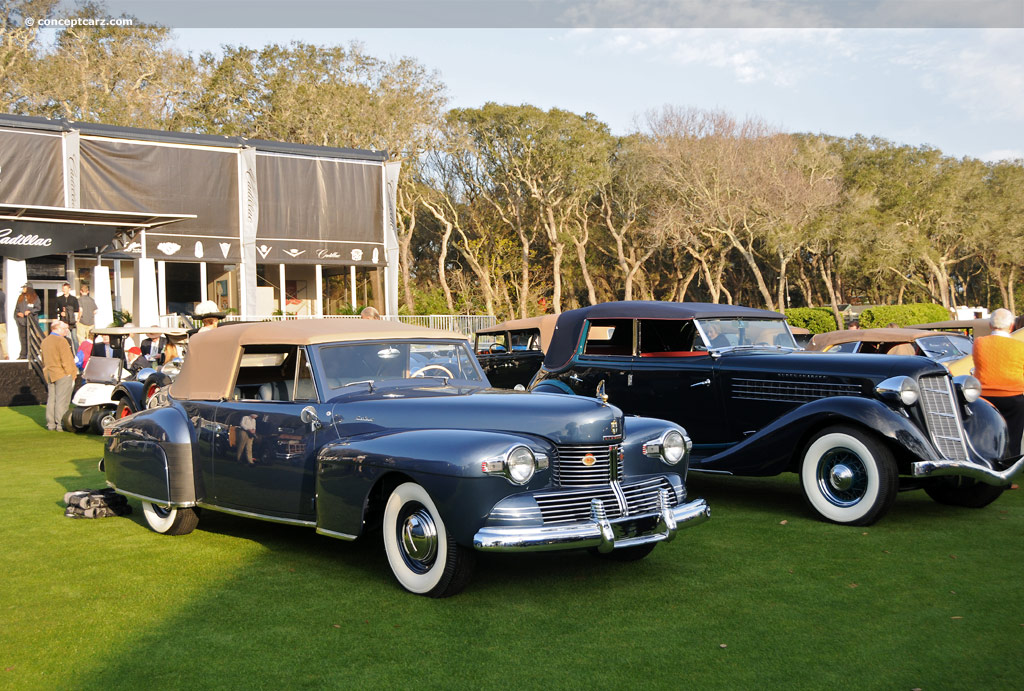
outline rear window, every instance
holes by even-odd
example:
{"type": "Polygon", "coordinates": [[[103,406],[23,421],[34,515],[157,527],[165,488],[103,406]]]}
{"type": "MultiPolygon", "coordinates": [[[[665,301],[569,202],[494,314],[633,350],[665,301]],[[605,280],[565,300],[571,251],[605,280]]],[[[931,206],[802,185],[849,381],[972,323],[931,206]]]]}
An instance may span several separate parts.
{"type": "Polygon", "coordinates": [[[633,320],[593,320],[588,322],[584,351],[584,355],[611,356],[629,356],[633,354],[633,320]]]}

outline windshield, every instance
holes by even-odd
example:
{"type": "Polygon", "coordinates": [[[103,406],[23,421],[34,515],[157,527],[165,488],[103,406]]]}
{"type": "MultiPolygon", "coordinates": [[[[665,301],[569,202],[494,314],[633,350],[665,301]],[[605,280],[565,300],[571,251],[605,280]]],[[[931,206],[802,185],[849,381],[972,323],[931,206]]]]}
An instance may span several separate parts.
{"type": "Polygon", "coordinates": [[[719,319],[699,319],[697,323],[704,341],[705,347],[711,349],[734,347],[753,347],[776,346],[793,348],[797,346],[784,320],[719,319]]]}
{"type": "Polygon", "coordinates": [[[964,349],[960,343],[955,343],[945,336],[930,336],[917,339],[917,343],[928,357],[940,361],[950,359],[957,359],[971,353],[970,349],[964,349]]]}
{"type": "Polygon", "coordinates": [[[483,376],[467,345],[461,342],[390,342],[384,342],[321,346],[319,353],[325,385],[332,390],[359,383],[375,383],[384,380],[409,380],[421,378],[439,378],[464,382],[484,383],[483,376]]]}

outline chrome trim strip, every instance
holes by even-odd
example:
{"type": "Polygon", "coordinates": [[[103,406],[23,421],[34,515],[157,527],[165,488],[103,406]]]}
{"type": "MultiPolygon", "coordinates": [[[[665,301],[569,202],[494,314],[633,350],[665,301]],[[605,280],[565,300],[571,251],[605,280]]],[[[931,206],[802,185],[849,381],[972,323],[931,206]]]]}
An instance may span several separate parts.
{"type": "Polygon", "coordinates": [[[974,479],[990,485],[998,486],[1008,484],[1024,470],[1024,457],[1020,457],[1013,465],[1002,471],[996,471],[980,464],[969,461],[928,461],[916,462],[912,464],[912,476],[917,477],[960,476],[974,479]]]}
{"type": "Polygon", "coordinates": [[[596,507],[592,504],[591,519],[573,524],[526,528],[510,527],[483,527],[474,535],[473,548],[482,551],[507,552],[542,551],[595,547],[602,552],[671,539],[679,528],[697,525],[710,519],[710,508],[703,499],[697,499],[687,504],[670,508],[665,511],[613,519],[607,519],[603,506],[599,500],[596,507]],[[614,534],[616,524],[633,522],[642,518],[657,519],[652,531],[636,537],[615,539],[614,534]]]}
{"type": "Polygon", "coordinates": [[[118,488],[107,480],[107,485],[113,488],[119,494],[147,502],[155,504],[159,506],[171,508],[187,508],[196,506],[196,502],[171,502],[123,490],[118,488]]]}
{"type": "Polygon", "coordinates": [[[316,522],[312,521],[271,516],[250,512],[226,508],[221,506],[197,502],[195,505],[200,507],[241,517],[254,518],[271,522],[312,527],[316,527],[316,522]]]}
{"type": "Polygon", "coordinates": [[[324,529],[317,526],[315,533],[348,541],[356,540],[358,536],[324,529]]]}

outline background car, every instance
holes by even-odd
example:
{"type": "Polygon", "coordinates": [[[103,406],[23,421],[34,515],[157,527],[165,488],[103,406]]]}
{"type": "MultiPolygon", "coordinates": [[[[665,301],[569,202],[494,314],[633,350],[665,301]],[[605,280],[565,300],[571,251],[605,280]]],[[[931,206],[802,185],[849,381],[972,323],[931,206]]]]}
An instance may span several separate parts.
{"type": "Polygon", "coordinates": [[[833,331],[814,335],[806,347],[807,351],[838,353],[862,353],[904,355],[915,355],[927,357],[947,367],[972,352],[972,340],[960,334],[901,328],[871,328],[833,331]]]}
{"type": "Polygon", "coordinates": [[[684,483],[690,443],[682,427],[666,421],[632,417],[601,401],[491,390],[464,336],[385,321],[306,320],[226,326],[193,336],[182,371],[164,395],[166,404],[118,420],[108,432],[103,463],[109,486],[142,502],[146,522],[156,532],[179,535],[194,530],[202,508],[312,528],[321,534],[347,540],[381,531],[389,565],[400,584],[410,592],[438,597],[458,593],[470,579],[474,550],[504,552],[587,548],[617,561],[643,558],[660,542],[672,539],[679,528],[706,520],[710,511],[702,500],[687,501],[684,483]]]}
{"type": "Polygon", "coordinates": [[[491,385],[497,388],[510,389],[527,386],[542,364],[545,349],[550,342],[557,315],[545,315],[536,317],[507,321],[477,332],[474,341],[474,351],[491,385]]]}
{"type": "Polygon", "coordinates": [[[994,407],[979,398],[981,388],[973,377],[953,378],[943,367],[924,358],[799,352],[782,314],[738,306],[695,303],[623,302],[602,304],[561,313],[541,370],[531,384],[531,391],[593,396],[601,384],[614,404],[630,414],[662,417],[686,426],[694,442],[692,470],[757,477],[796,471],[809,506],[823,518],[837,523],[868,525],[886,514],[900,489],[923,488],[938,502],[979,507],[995,500],[1023,465],[1016,459],[1003,459],[1007,436],[1005,423],[994,407]]]}

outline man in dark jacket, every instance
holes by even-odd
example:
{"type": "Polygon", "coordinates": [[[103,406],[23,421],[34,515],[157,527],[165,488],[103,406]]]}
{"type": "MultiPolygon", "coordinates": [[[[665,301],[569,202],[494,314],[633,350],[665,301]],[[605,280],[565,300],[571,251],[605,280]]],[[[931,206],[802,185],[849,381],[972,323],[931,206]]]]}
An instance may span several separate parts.
{"type": "Polygon", "coordinates": [[[0,287],[0,359],[4,360],[8,359],[7,344],[6,302],[6,295],[0,287]]]}
{"type": "Polygon", "coordinates": [[[58,295],[55,301],[56,309],[56,317],[68,325],[72,341],[73,349],[77,351],[78,345],[78,340],[76,330],[76,326],[80,310],[79,302],[75,296],[70,293],[70,284],[66,282],[62,286],[60,295],[58,295]]]}

